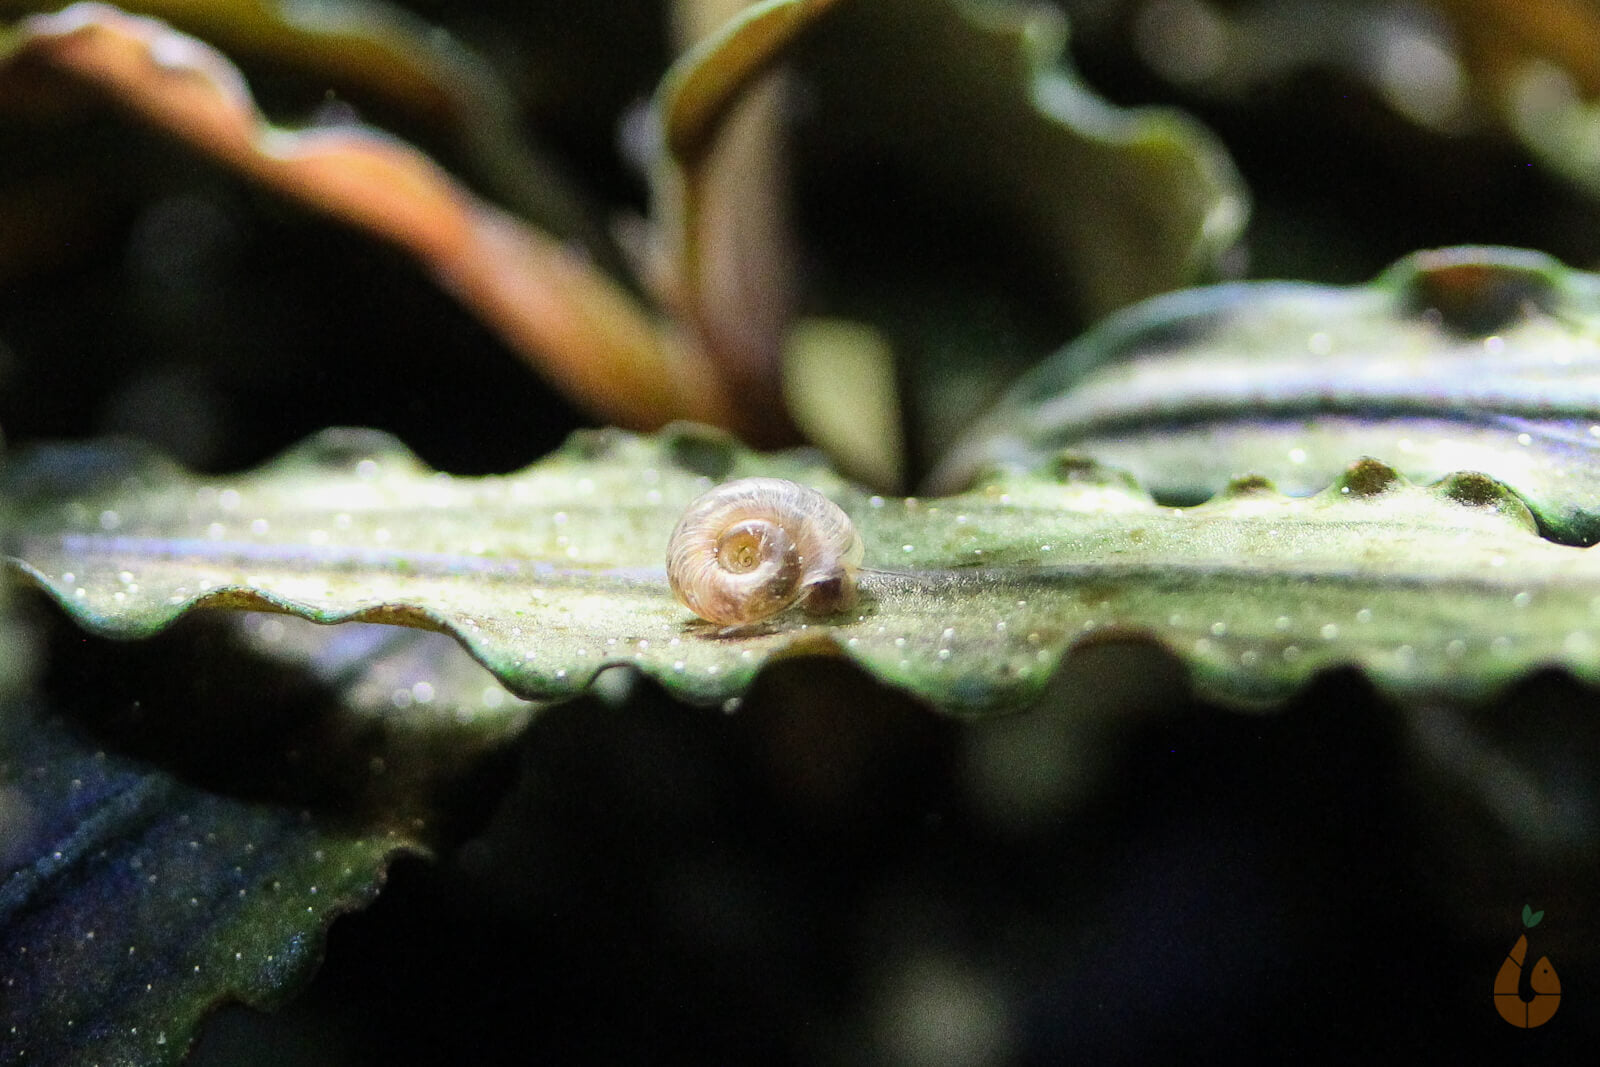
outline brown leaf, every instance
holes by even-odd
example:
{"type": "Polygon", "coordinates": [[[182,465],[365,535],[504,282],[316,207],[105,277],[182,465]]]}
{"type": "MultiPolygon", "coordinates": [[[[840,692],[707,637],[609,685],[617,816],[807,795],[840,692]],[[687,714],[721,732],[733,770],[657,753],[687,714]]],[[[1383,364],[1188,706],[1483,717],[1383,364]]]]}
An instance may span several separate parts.
{"type": "Polygon", "coordinates": [[[352,125],[297,131],[273,127],[262,118],[239,71],[219,51],[156,20],[133,16],[104,5],[82,2],[57,14],[26,18],[8,52],[0,53],[0,94],[38,107],[78,103],[85,94],[104,99],[252,179],[323,213],[401,247],[422,261],[449,290],[567,393],[604,420],[632,427],[654,427],[679,418],[729,426],[736,421],[714,369],[705,358],[570,247],[472,195],[420,150],[368,127],[352,125]]]}

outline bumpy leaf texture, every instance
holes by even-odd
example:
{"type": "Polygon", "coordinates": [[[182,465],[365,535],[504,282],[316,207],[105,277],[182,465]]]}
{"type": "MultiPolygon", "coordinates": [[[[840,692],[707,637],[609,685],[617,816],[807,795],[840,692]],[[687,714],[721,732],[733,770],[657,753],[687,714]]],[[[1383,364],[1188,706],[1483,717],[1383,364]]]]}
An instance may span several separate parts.
{"type": "Polygon", "coordinates": [[[139,449],[40,450],[13,463],[6,486],[22,516],[7,548],[17,566],[87,628],[122,637],[150,635],[200,604],[271,609],[326,623],[360,620],[438,628],[454,635],[517,694],[544,700],[575,696],[606,666],[630,664],[693,703],[736,701],[765,662],[798,654],[842,655],[951,714],[976,714],[1026,705],[1067,650],[1085,641],[1155,639],[1184,659],[1203,695],[1241,705],[1279,701],[1320,669],[1356,664],[1393,696],[1480,697],[1538,665],[1561,663],[1585,678],[1600,678],[1600,556],[1543,539],[1517,495],[1483,474],[1460,473],[1424,488],[1377,461],[1357,462],[1314,497],[1288,498],[1259,477],[1239,480],[1200,507],[1163,507],[1123,476],[1067,456],[1030,471],[988,475],[970,492],[934,501],[868,497],[801,455],[756,456],[704,431],[681,429],[650,439],[613,432],[581,434],[560,452],[516,475],[466,479],[428,471],[389,438],[355,431],[330,431],[255,473],[221,480],[191,475],[139,449]],[[692,618],[669,594],[661,563],[668,534],[689,499],[721,479],[756,474],[784,476],[821,488],[852,515],[868,547],[863,603],[849,613],[822,621],[795,614],[733,633],[692,618]]]}

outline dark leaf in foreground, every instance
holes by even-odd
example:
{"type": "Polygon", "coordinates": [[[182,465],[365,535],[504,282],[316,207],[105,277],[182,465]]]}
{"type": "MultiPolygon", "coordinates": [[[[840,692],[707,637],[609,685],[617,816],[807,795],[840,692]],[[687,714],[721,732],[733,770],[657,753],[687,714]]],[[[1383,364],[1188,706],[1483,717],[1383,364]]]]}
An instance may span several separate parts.
{"type": "Polygon", "coordinates": [[[160,769],[102,750],[68,726],[9,706],[0,710],[0,969],[0,1063],[175,1063],[181,1058],[205,1012],[225,999],[272,1007],[310,977],[320,960],[325,930],[333,918],[370,902],[395,854],[420,850],[418,825],[347,825],[318,813],[220,796],[185,783],[160,769]]]}

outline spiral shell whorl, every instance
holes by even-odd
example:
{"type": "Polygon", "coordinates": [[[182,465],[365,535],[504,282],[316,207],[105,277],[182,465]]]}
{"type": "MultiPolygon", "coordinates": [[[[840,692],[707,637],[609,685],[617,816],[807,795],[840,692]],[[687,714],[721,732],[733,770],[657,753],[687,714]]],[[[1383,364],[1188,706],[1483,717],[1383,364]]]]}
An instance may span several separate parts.
{"type": "Polygon", "coordinates": [[[799,602],[817,614],[841,610],[855,603],[855,575],[863,556],[863,545],[848,516],[823,495],[788,480],[750,477],[716,487],[692,502],[678,523],[668,545],[667,574],[675,596],[696,615],[722,625],[741,625],[764,620],[799,602]]]}

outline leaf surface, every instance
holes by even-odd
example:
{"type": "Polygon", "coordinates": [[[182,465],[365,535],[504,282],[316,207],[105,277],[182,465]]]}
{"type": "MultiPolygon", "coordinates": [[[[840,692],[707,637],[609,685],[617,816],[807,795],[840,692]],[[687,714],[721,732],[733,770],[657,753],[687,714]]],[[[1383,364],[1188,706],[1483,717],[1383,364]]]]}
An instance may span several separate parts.
{"type": "Polygon", "coordinates": [[[1559,663],[1583,678],[1600,677],[1600,556],[1541,539],[1522,501],[1494,480],[1468,473],[1422,488],[1375,461],[1358,463],[1315,497],[1287,498],[1259,479],[1245,479],[1198,508],[1161,507],[1123,477],[1066,457],[1033,471],[992,475],[970,493],[938,500],[869,498],[802,454],[755,456],[703,431],[682,428],[652,439],[611,432],[578,435],[564,450],[516,475],[466,479],[430,472],[389,438],[359,431],[328,432],[253,473],[223,480],[191,475],[139,450],[38,451],[14,463],[8,480],[22,516],[8,549],[25,573],[88,628],[123,637],[151,635],[198,604],[283,610],[317,622],[379,621],[451,632],[518,695],[544,700],[574,697],[606,666],[631,664],[689,701],[713,705],[739,698],[764,663],[799,654],[841,655],[950,713],[975,714],[1024,706],[1070,647],[1087,640],[1155,639],[1184,660],[1203,695],[1242,705],[1280,701],[1319,670],[1354,664],[1392,696],[1480,697],[1535,668],[1559,663]],[[694,619],[668,593],[662,563],[667,536],[687,501],[720,479],[758,474],[788,477],[820,488],[852,514],[868,548],[863,603],[850,614],[821,621],[793,613],[761,627],[729,633],[694,619]]]}
{"type": "Polygon", "coordinates": [[[1241,474],[1265,476],[1290,495],[1317,493],[1358,456],[1375,457],[1417,482],[1431,482],[1463,469],[1484,472],[1518,492],[1553,539],[1587,545],[1600,537],[1600,276],[1568,269],[1543,254],[1510,249],[1465,247],[1420,253],[1401,261],[1367,286],[1336,287],[1294,283],[1245,283],[1184,292],[1152,300],[1112,319],[1027,374],[955,452],[936,482],[956,486],[982,463],[1031,464],[1065,448],[1134,474],[1158,499],[1180,504],[1204,500],[1241,474]]]}

